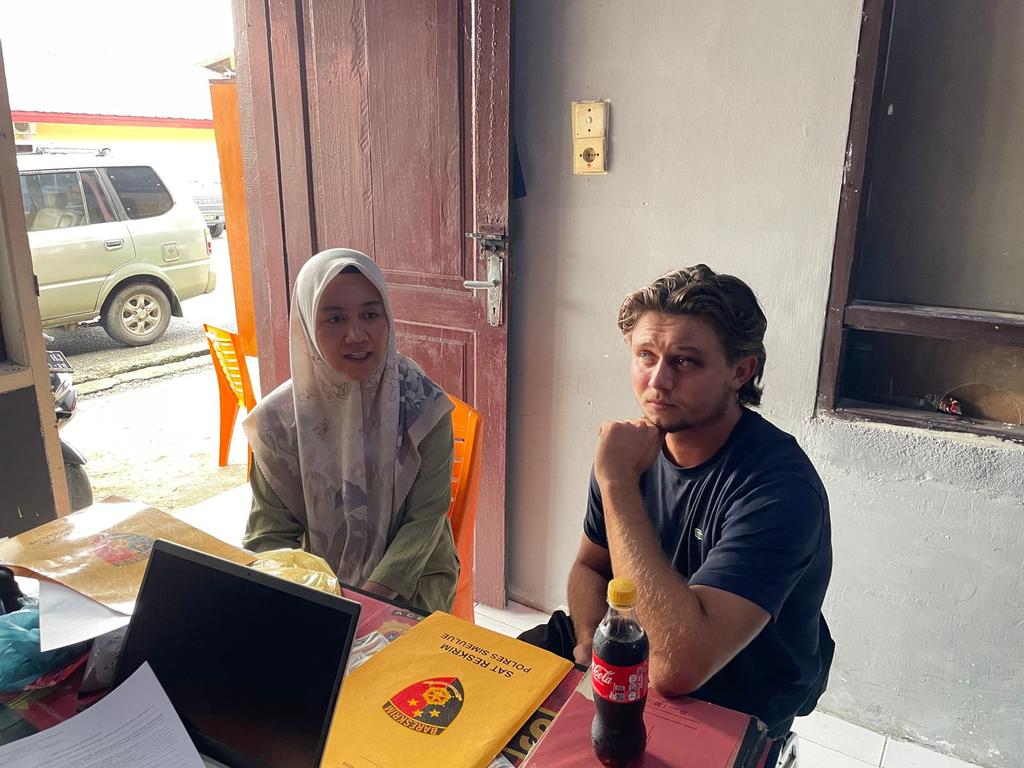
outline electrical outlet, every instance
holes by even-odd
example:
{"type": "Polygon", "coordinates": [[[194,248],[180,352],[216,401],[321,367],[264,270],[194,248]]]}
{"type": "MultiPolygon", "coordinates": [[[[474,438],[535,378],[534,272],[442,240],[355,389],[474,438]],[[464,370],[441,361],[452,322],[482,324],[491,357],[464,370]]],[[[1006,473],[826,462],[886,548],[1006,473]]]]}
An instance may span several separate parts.
{"type": "Polygon", "coordinates": [[[578,175],[595,174],[606,174],[606,159],[605,138],[578,138],[573,140],[573,172],[578,175]]]}

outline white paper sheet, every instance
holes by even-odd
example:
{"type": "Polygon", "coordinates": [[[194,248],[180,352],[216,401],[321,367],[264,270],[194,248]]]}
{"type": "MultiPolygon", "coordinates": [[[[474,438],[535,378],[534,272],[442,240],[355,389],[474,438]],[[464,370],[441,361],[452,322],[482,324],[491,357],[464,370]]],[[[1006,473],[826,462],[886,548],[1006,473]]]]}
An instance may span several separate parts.
{"type": "Polygon", "coordinates": [[[129,624],[130,616],[111,609],[75,591],[55,582],[39,581],[40,647],[44,652],[94,638],[129,624]]]}
{"type": "Polygon", "coordinates": [[[147,662],[117,688],[87,710],[64,722],[41,732],[0,747],[0,764],[6,768],[165,768],[203,768],[203,761],[147,662]]]}

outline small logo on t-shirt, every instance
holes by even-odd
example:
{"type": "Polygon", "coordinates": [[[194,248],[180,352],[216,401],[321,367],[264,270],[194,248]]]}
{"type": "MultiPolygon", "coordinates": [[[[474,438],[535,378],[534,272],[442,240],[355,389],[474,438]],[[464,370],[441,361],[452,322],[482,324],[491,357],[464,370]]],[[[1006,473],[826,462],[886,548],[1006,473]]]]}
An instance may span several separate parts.
{"type": "Polygon", "coordinates": [[[704,534],[702,530],[698,528],[694,528],[694,537],[699,541],[703,541],[704,534]]]}

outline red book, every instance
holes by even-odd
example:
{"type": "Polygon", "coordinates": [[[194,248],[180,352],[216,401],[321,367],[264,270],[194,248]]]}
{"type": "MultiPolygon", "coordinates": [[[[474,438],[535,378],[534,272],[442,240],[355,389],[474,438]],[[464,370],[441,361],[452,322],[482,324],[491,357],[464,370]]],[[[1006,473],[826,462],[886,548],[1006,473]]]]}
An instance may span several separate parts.
{"type": "MultiPolygon", "coordinates": [[[[755,717],[691,698],[666,699],[650,689],[644,715],[648,736],[644,768],[761,768],[765,759],[769,742],[764,725],[755,717]]],[[[530,753],[522,768],[602,768],[593,753],[590,734],[595,708],[591,696],[589,674],[560,711],[536,747],[530,753]]]]}

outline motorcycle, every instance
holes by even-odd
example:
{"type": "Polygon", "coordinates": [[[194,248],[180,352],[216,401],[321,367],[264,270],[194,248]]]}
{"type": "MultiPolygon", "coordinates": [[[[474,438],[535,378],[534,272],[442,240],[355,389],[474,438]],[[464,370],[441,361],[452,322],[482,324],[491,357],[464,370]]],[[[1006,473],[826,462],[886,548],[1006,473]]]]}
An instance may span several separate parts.
{"type": "MultiPolygon", "coordinates": [[[[73,383],[73,369],[63,352],[47,349],[51,390],[53,397],[58,430],[68,423],[74,415],[77,404],[77,390],[73,383]]],[[[62,437],[60,439],[63,462],[72,511],[76,511],[93,503],[92,486],[84,467],[87,462],[82,454],[62,437]]],[[[44,333],[44,338],[48,344],[53,341],[53,337],[44,333]]]]}

